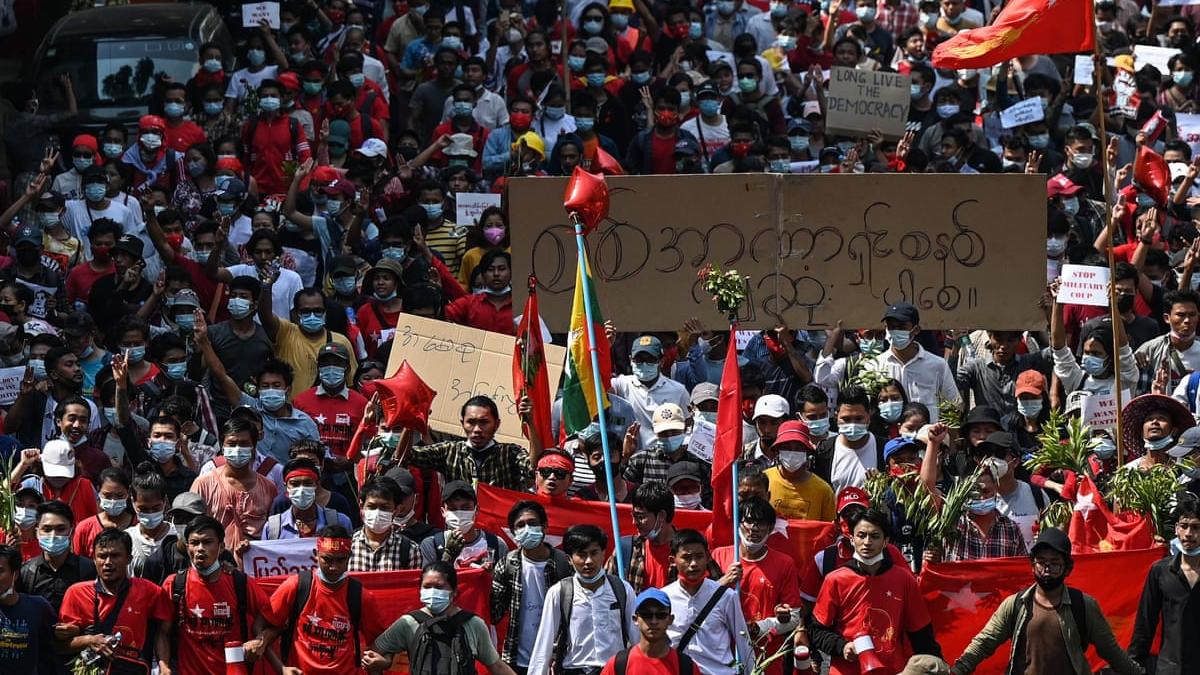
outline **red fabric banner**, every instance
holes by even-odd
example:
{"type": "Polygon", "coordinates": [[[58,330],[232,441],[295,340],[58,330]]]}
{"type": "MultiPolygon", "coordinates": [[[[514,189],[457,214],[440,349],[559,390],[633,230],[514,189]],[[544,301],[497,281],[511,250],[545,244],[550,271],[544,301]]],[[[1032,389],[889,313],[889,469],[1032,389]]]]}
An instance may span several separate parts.
{"type": "Polygon", "coordinates": [[[1075,502],[1068,532],[1074,554],[1114,551],[1147,549],[1153,547],[1154,527],[1147,514],[1130,511],[1113,514],[1089,476],[1082,475],[1078,483],[1075,502]]]}
{"type": "Polygon", "coordinates": [[[530,274],[528,288],[529,294],[517,332],[512,363],[513,389],[519,401],[522,397],[528,397],[532,408],[529,418],[522,420],[523,433],[527,439],[538,438],[538,446],[544,448],[555,446],[552,432],[551,416],[552,400],[550,393],[536,289],[536,279],[530,274]]]}
{"type": "MultiPolygon", "coordinates": [[[[927,603],[936,636],[946,660],[952,665],[1006,597],[1031,586],[1033,582],[1031,565],[1026,557],[931,564],[925,566],[919,578],[919,585],[927,603]]],[[[1092,596],[1097,600],[1112,627],[1119,644],[1127,645],[1131,635],[1144,580],[1151,565],[1163,556],[1165,550],[1161,548],[1074,555],[1075,566],[1066,583],[1092,596]],[[1120,582],[1116,584],[1114,574],[1119,574],[1120,582]]],[[[1003,675],[1009,660],[1011,642],[1006,642],[974,672],[979,675],[1003,675]]],[[[1089,661],[1095,669],[1104,662],[1096,656],[1094,649],[1089,649],[1089,661]]]]}
{"type": "Polygon", "coordinates": [[[1005,4],[994,22],[987,26],[963,31],[939,44],[932,55],[934,68],[947,69],[985,68],[1022,55],[1082,52],[1089,52],[1093,49],[1095,28],[1091,5],[1087,0],[1015,0],[1005,4]]]}

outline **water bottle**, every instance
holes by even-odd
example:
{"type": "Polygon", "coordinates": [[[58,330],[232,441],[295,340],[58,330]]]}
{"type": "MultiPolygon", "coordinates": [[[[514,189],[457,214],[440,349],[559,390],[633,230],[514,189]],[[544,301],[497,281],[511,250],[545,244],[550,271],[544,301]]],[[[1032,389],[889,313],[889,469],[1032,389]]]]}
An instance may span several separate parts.
{"type": "MultiPolygon", "coordinates": [[[[100,652],[87,647],[80,654],[80,659],[85,665],[90,666],[97,665],[104,657],[100,652]]],[[[120,643],[122,639],[122,632],[117,632],[116,634],[107,637],[105,641],[110,649],[115,649],[120,643]]]]}

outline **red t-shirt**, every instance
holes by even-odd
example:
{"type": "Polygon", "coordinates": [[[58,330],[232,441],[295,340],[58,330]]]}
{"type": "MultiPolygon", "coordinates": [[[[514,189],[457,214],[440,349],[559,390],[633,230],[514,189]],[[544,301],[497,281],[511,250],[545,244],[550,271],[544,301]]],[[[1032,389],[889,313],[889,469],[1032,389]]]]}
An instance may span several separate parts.
{"type": "Polygon", "coordinates": [[[662,138],[658,134],[651,132],[652,145],[651,154],[651,173],[659,175],[670,175],[676,173],[676,168],[674,155],[676,140],[676,135],[669,138],[662,138]]]}
{"type": "MultiPolygon", "coordinates": [[[[793,608],[800,607],[799,577],[794,560],[788,555],[768,548],[765,557],[756,561],[741,559],[743,573],[740,588],[740,601],[746,621],[750,623],[774,616],[774,608],[780,604],[786,604],[793,608]]],[[[734,546],[725,546],[712,551],[713,559],[725,571],[733,561],[734,546]]],[[[768,641],[765,653],[774,654],[782,643],[782,638],[774,637],[768,641]]],[[[782,671],[782,661],[776,661],[765,671],[770,675],[780,675],[782,671]]]]}
{"type": "Polygon", "coordinates": [[[177,126],[173,126],[168,122],[165,134],[165,142],[166,146],[182,154],[192,145],[206,141],[207,137],[203,129],[193,122],[188,120],[183,120],[177,126]]]}
{"type": "Polygon", "coordinates": [[[41,549],[36,536],[36,531],[34,527],[29,530],[29,539],[24,538],[24,533],[18,536],[14,542],[9,542],[8,532],[0,531],[0,544],[15,545],[19,545],[21,552],[23,562],[41,555],[41,549]]]}
{"type": "Polygon", "coordinates": [[[258,182],[260,194],[286,193],[288,187],[284,178],[282,165],[285,160],[295,160],[302,162],[310,158],[312,154],[302,125],[297,122],[289,122],[290,117],[278,115],[270,119],[260,117],[256,124],[254,119],[248,120],[243,127],[241,136],[244,146],[251,149],[252,162],[250,168],[253,178],[258,182]],[[248,138],[252,127],[254,130],[254,139],[248,138]],[[295,125],[295,136],[290,132],[293,124],[295,125]]]}
{"type": "Polygon", "coordinates": [[[459,298],[446,306],[444,316],[446,321],[479,329],[509,335],[515,335],[516,329],[513,318],[513,310],[510,296],[501,307],[496,307],[486,294],[480,293],[459,298]]]}
{"type": "Polygon", "coordinates": [[[644,557],[645,583],[644,588],[661,588],[674,580],[666,578],[671,565],[670,544],[654,544],[646,540],[644,544],[644,557]]]}
{"type": "MultiPolygon", "coordinates": [[[[290,654],[285,665],[299,667],[306,675],[335,674],[357,675],[363,671],[355,661],[355,649],[351,641],[353,634],[347,603],[347,583],[342,583],[335,589],[331,589],[318,579],[314,573],[312,587],[308,600],[299,613],[290,654]]],[[[395,612],[386,612],[383,607],[377,605],[372,594],[364,588],[362,598],[362,611],[359,620],[359,636],[365,650],[396,616],[395,612]]],[[[264,618],[275,627],[287,626],[291,619],[291,613],[297,590],[299,576],[293,574],[277,588],[263,612],[264,618]]]]}
{"type": "MultiPolygon", "coordinates": [[[[111,634],[122,633],[121,647],[140,652],[145,644],[149,620],[168,621],[171,617],[171,609],[168,594],[152,582],[139,578],[128,578],[127,582],[131,585],[111,634]]],[[[90,580],[73,584],[66,591],[59,614],[59,621],[85,629],[95,623],[95,603],[98,581],[90,580]]],[[[114,606],[117,596],[99,593],[99,616],[103,620],[114,606]]]]}
{"type": "MultiPolygon", "coordinates": [[[[900,558],[900,566],[893,565],[878,576],[863,576],[850,567],[837,568],[826,577],[813,611],[814,618],[822,624],[830,627],[851,642],[865,630],[871,636],[877,657],[893,672],[903,671],[912,651],[907,639],[907,634],[929,626],[931,619],[915,579],[900,558]]],[[[857,675],[860,671],[857,660],[852,662],[835,656],[831,661],[830,675],[857,675]]]]}
{"type": "Polygon", "coordinates": [[[213,303],[213,298],[219,284],[205,274],[203,266],[196,262],[176,252],[175,257],[172,262],[186,270],[189,274],[192,286],[199,298],[202,310],[207,314],[213,303]]]}
{"type": "MultiPolygon", "coordinates": [[[[79,555],[86,557],[92,557],[92,546],[97,536],[105,529],[105,525],[101,522],[97,513],[83,521],[77,521],[72,538],[73,551],[79,555]]],[[[131,525],[137,525],[136,521],[131,521],[131,525]]]]}
{"type": "Polygon", "coordinates": [[[110,262],[103,271],[97,271],[93,269],[90,263],[81,263],[72,268],[67,275],[66,286],[67,297],[68,301],[74,303],[77,299],[86,303],[90,295],[91,289],[100,278],[113,274],[116,267],[110,262]]]}
{"type": "Polygon", "coordinates": [[[356,312],[357,325],[362,335],[368,355],[374,357],[378,349],[379,345],[391,338],[395,331],[401,312],[387,312],[377,300],[371,299],[359,307],[356,312]],[[384,323],[380,323],[380,315],[382,315],[384,323]]]}
{"type": "Polygon", "coordinates": [[[68,504],[71,508],[76,523],[80,523],[98,513],[97,493],[93,485],[87,478],[77,476],[65,483],[61,490],[55,489],[48,480],[43,482],[43,494],[47,500],[58,500],[68,504]]]}
{"type": "MultiPolygon", "coordinates": [[[[645,655],[639,646],[634,646],[629,651],[626,672],[638,675],[679,675],[677,651],[670,647],[668,654],[662,658],[655,658],[645,655]]],[[[615,664],[616,656],[610,658],[602,670],[600,675],[616,675],[615,664]]]]}
{"type": "MultiPolygon", "coordinates": [[[[821,588],[824,578],[822,571],[825,548],[814,555],[814,559],[806,565],[801,575],[800,592],[803,598],[811,601],[815,600],[821,588]]],[[[839,537],[836,550],[837,554],[835,568],[840,567],[852,558],[853,550],[849,545],[847,538],[839,537]]],[[[887,553],[893,561],[904,561],[903,553],[890,542],[887,546],[887,553]]],[[[904,564],[900,566],[911,574],[910,568],[904,564]]]]}
{"type": "MultiPolygon", "coordinates": [[[[183,597],[179,607],[173,607],[176,632],[178,664],[177,671],[181,675],[206,675],[225,671],[224,643],[234,641],[243,642],[242,623],[246,625],[246,639],[253,638],[252,622],[268,603],[268,597],[252,578],[247,580],[247,607],[237,612],[237,599],[232,575],[224,572],[216,582],[210,583],[202,580],[194,568],[189,567],[183,597]]],[[[176,574],[170,574],[161,587],[170,599],[176,574]]]]}
{"type": "Polygon", "coordinates": [[[308,414],[316,422],[320,439],[337,455],[345,458],[350,439],[361,422],[367,399],[356,391],[348,390],[348,397],[344,399],[339,395],[318,395],[316,386],[297,395],[292,402],[296,408],[308,414]]]}

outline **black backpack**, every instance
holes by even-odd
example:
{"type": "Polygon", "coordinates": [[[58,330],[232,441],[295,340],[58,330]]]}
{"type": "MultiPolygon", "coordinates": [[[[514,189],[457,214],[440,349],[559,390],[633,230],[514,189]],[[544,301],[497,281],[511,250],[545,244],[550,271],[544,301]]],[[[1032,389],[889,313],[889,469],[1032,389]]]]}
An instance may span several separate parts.
{"type": "MultiPolygon", "coordinates": [[[[695,671],[693,662],[687,655],[677,650],[672,650],[676,653],[678,670],[679,675],[694,675],[695,671]]],[[[615,675],[626,675],[629,656],[630,651],[637,647],[629,647],[631,648],[621,650],[615,657],[614,666],[614,671],[615,675]]]]}
{"type": "Polygon", "coordinates": [[[463,609],[451,616],[435,617],[420,609],[407,614],[419,624],[413,638],[414,647],[409,656],[409,672],[413,675],[470,675],[475,673],[475,658],[467,641],[465,626],[475,615],[463,609]]]}

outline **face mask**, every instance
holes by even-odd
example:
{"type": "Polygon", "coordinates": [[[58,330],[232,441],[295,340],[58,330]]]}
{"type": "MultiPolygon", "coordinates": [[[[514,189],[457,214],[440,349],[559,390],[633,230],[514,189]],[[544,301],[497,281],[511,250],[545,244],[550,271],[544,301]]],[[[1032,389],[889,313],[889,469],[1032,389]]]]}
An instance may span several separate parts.
{"type": "Polygon", "coordinates": [[[717,411],[708,412],[710,411],[696,411],[695,415],[697,419],[702,420],[711,424],[715,424],[717,420],[717,411]]]}
{"type": "Polygon", "coordinates": [[[259,99],[259,107],[262,112],[273,112],[279,110],[281,103],[280,97],[264,97],[259,99]]]}
{"type": "Polygon", "coordinates": [[[461,101],[457,101],[452,104],[452,114],[457,117],[469,117],[473,114],[474,106],[471,102],[461,101]]]}
{"type": "Polygon", "coordinates": [[[786,159],[780,159],[776,160],[771,160],[768,164],[768,171],[775,173],[791,173],[791,162],[786,159]]]}
{"type": "Polygon", "coordinates": [[[105,407],[103,410],[103,414],[105,418],[110,425],[116,425],[116,409],[114,406],[113,408],[105,407]]]}
{"type": "Polygon", "coordinates": [[[139,137],[139,142],[145,149],[153,151],[159,149],[162,145],[162,136],[157,133],[142,133],[139,137]]]}
{"type": "Polygon", "coordinates": [[[157,512],[139,512],[137,516],[139,524],[146,530],[155,530],[163,521],[165,511],[159,511],[157,512]]]}
{"type": "Polygon", "coordinates": [[[69,549],[70,543],[70,537],[66,535],[38,535],[38,541],[39,545],[46,554],[52,557],[60,555],[64,553],[69,549]]]}
{"type": "Polygon", "coordinates": [[[738,78],[738,88],[743,93],[752,93],[758,88],[758,79],[751,77],[744,77],[742,78],[738,78]]]}
{"type": "Polygon", "coordinates": [[[47,375],[43,359],[29,359],[28,364],[36,380],[43,380],[47,379],[47,375]]]}
{"type": "Polygon", "coordinates": [[[58,225],[60,221],[60,215],[56,212],[38,212],[37,217],[38,225],[44,229],[49,229],[58,225]]]}
{"type": "Polygon", "coordinates": [[[263,389],[259,391],[259,399],[264,409],[274,412],[282,408],[286,400],[286,393],[280,389],[263,389]]]}
{"type": "Polygon", "coordinates": [[[1080,169],[1087,169],[1093,164],[1094,155],[1090,153],[1076,153],[1072,155],[1071,160],[1072,165],[1080,169]]]}
{"type": "Polygon", "coordinates": [[[119,143],[104,143],[102,146],[102,151],[105,156],[110,159],[116,158],[122,154],[124,150],[124,146],[119,143]]]}
{"type": "Polygon", "coordinates": [[[462,47],[462,42],[460,37],[452,35],[444,37],[441,43],[442,47],[456,50],[460,50],[462,47]]]}
{"type": "Polygon", "coordinates": [[[603,569],[601,569],[594,575],[590,577],[586,577],[577,571],[576,571],[575,575],[578,581],[583,584],[594,584],[600,581],[605,577],[605,573],[603,569]]]}
{"type": "Polygon", "coordinates": [[[678,494],[674,495],[674,502],[677,509],[693,510],[701,506],[701,496],[699,492],[692,494],[680,495],[678,494]]]}
{"type": "Polygon", "coordinates": [[[1079,212],[1079,201],[1077,197],[1070,197],[1068,198],[1063,198],[1061,202],[1062,207],[1065,214],[1073,218],[1079,212]]]}
{"type": "Polygon", "coordinates": [[[543,528],[540,526],[528,525],[518,529],[514,534],[514,541],[525,550],[531,550],[540,546],[544,538],[543,528]]]}
{"type": "Polygon", "coordinates": [[[1105,371],[1106,358],[1089,354],[1084,354],[1081,360],[1081,366],[1084,371],[1095,378],[1105,371]]]}
{"type": "Polygon", "coordinates": [[[381,534],[391,529],[394,514],[392,512],[375,509],[368,509],[363,511],[363,524],[376,534],[381,534]]]}
{"type": "Polygon", "coordinates": [[[855,560],[864,565],[873,565],[879,563],[883,557],[883,551],[881,551],[877,554],[869,558],[864,557],[855,550],[853,557],[855,560]]]}
{"type": "Polygon", "coordinates": [[[150,453],[154,460],[160,463],[164,463],[173,457],[176,452],[176,443],[172,441],[152,441],[149,448],[150,453]]]}
{"type": "Polygon", "coordinates": [[[94,203],[99,203],[105,199],[107,191],[107,185],[103,183],[89,183],[84,188],[84,194],[87,201],[94,203]]]}
{"type": "Polygon", "coordinates": [[[440,225],[442,221],[443,206],[440,204],[421,204],[422,208],[426,211],[427,216],[433,225],[440,225]]]}
{"type": "Polygon", "coordinates": [[[1171,541],[1171,550],[1177,550],[1185,556],[1190,557],[1195,557],[1200,556],[1200,547],[1189,549],[1183,547],[1179,538],[1177,537],[1171,541]]]}
{"type": "Polygon", "coordinates": [[[340,366],[323,366],[319,368],[319,377],[322,384],[327,388],[339,387],[345,382],[345,369],[340,366]]]}
{"type": "Polygon", "coordinates": [[[603,22],[594,20],[590,21],[584,21],[582,25],[583,30],[590,35],[596,35],[603,29],[603,22]]]}
{"type": "Polygon", "coordinates": [[[850,441],[858,441],[865,437],[868,432],[867,424],[855,423],[848,423],[846,424],[839,424],[839,433],[850,441]]]}
{"type": "Polygon", "coordinates": [[[227,304],[227,309],[232,317],[236,319],[243,319],[251,313],[251,307],[252,303],[249,299],[241,298],[231,298],[227,304]]]}
{"type": "Polygon", "coordinates": [[[139,363],[144,360],[146,352],[146,348],[143,344],[142,346],[132,347],[127,350],[127,354],[128,360],[132,363],[139,363]]]}
{"type": "Polygon", "coordinates": [[[1065,251],[1067,243],[1067,238],[1060,238],[1052,237],[1047,239],[1047,245],[1046,243],[1048,257],[1057,257],[1062,255],[1065,251]]]}
{"type": "Polygon", "coordinates": [[[258,49],[250,49],[247,53],[247,58],[250,64],[255,67],[263,65],[265,63],[266,55],[264,50],[258,49]]]}
{"type": "Polygon", "coordinates": [[[633,373],[640,382],[647,383],[655,381],[660,373],[658,363],[649,363],[633,362],[632,367],[633,373]]]}
{"type": "Polygon", "coordinates": [[[357,89],[362,87],[365,82],[365,75],[361,73],[354,73],[349,75],[348,75],[347,79],[353,87],[357,89]]]}
{"type": "Polygon", "coordinates": [[[914,100],[922,98],[923,94],[923,89],[922,85],[918,84],[911,84],[910,87],[910,97],[914,100]]]}
{"type": "Polygon", "coordinates": [[[220,60],[216,59],[206,59],[202,65],[204,70],[210,73],[216,73],[222,71],[222,64],[220,60]]]}
{"type": "Polygon", "coordinates": [[[488,226],[483,229],[484,239],[494,246],[499,244],[504,238],[506,230],[503,226],[488,226]]]}
{"type": "Polygon", "coordinates": [[[14,519],[19,528],[24,529],[28,529],[36,523],[37,517],[36,508],[14,507],[14,519]]]}
{"type": "Polygon", "coordinates": [[[876,8],[869,6],[858,6],[855,11],[857,18],[864,23],[869,23],[875,20],[876,14],[876,8]]]}
{"type": "MultiPolygon", "coordinates": [[[[598,73],[588,73],[586,76],[587,83],[589,86],[598,88],[603,86],[607,78],[606,74],[602,72],[598,73]]],[[[577,117],[577,126],[579,121],[577,117]]]]}
{"type": "Polygon", "coordinates": [[[658,443],[661,450],[667,453],[674,453],[683,445],[684,439],[683,433],[677,435],[658,439],[658,443]]]}
{"type": "Polygon", "coordinates": [[[958,113],[960,108],[958,104],[943,104],[936,107],[936,112],[941,119],[947,119],[958,113]]]}
{"type": "Polygon", "coordinates": [[[807,463],[807,453],[802,451],[781,451],[778,458],[780,466],[787,471],[794,472],[802,468],[807,463]]]}
{"type": "Polygon", "coordinates": [[[1188,87],[1192,82],[1194,75],[1193,71],[1174,71],[1172,74],[1172,79],[1176,85],[1182,88],[1188,87]]]}
{"type": "Polygon", "coordinates": [[[402,262],[406,257],[407,252],[405,248],[399,247],[389,247],[382,249],[381,253],[382,257],[400,262],[402,262]]]}
{"type": "Polygon", "coordinates": [[[341,582],[345,575],[341,575],[335,578],[327,576],[323,570],[318,566],[315,571],[320,580],[327,585],[332,586],[341,582]]]}
{"type": "Polygon", "coordinates": [[[568,66],[571,71],[576,72],[581,71],[585,64],[585,57],[571,55],[573,56],[568,56],[568,66]]]}
{"type": "Polygon", "coordinates": [[[299,321],[299,325],[307,332],[316,332],[322,330],[325,326],[325,317],[321,314],[302,314],[299,321]]]}
{"type": "MultiPolygon", "coordinates": [[[[168,379],[175,381],[179,381],[185,378],[187,367],[186,362],[177,363],[164,364],[164,371],[168,379]]],[[[194,317],[186,317],[194,323],[194,317]]],[[[185,317],[178,317],[182,319],[185,317]]],[[[183,327],[181,323],[181,328],[183,327]]]]}
{"type": "Polygon", "coordinates": [[[184,104],[176,102],[172,102],[164,104],[164,112],[168,118],[179,118],[183,116],[185,109],[184,104]]]}
{"type": "Polygon", "coordinates": [[[127,500],[120,500],[100,498],[99,503],[100,507],[105,513],[111,517],[116,517],[124,513],[127,505],[127,500]]]}
{"type": "Polygon", "coordinates": [[[565,107],[559,106],[549,106],[544,109],[543,114],[546,119],[553,120],[559,120],[563,118],[566,113],[565,107]]]}
{"type": "Polygon", "coordinates": [[[805,421],[809,428],[810,434],[819,437],[825,436],[828,432],[830,427],[830,422],[828,418],[822,418],[817,420],[805,420],[805,421]]]}
{"type": "Polygon", "coordinates": [[[236,468],[241,468],[250,463],[253,455],[253,448],[237,446],[222,446],[222,454],[228,464],[236,468]]]}
{"type": "Polygon", "coordinates": [[[1167,435],[1157,440],[1144,439],[1144,445],[1147,450],[1152,451],[1160,451],[1172,445],[1175,439],[1171,435],[1167,435]]]}
{"type": "Polygon", "coordinates": [[[902,401],[886,401],[879,404],[879,412],[882,419],[887,422],[892,423],[896,422],[899,418],[904,405],[902,401]]]}
{"type": "Polygon", "coordinates": [[[896,330],[886,329],[887,340],[895,350],[903,350],[912,343],[912,336],[911,331],[901,330],[896,330]]]}
{"type": "Polygon", "coordinates": [[[333,279],[332,285],[335,291],[341,295],[351,295],[355,293],[357,286],[355,277],[348,276],[333,279]]]}
{"type": "Polygon", "coordinates": [[[716,4],[718,12],[723,16],[730,16],[735,10],[735,2],[728,0],[719,0],[716,4]]]}
{"type": "Polygon", "coordinates": [[[985,515],[994,512],[997,500],[994,496],[987,499],[982,499],[972,500],[968,502],[967,507],[972,514],[979,515],[985,515]]]}
{"type": "Polygon", "coordinates": [[[94,161],[92,157],[84,158],[80,158],[78,157],[73,159],[73,166],[77,171],[82,172],[91,166],[94,161]]]}
{"type": "Polygon", "coordinates": [[[465,533],[473,528],[476,514],[475,510],[458,510],[456,511],[444,511],[443,515],[447,528],[461,533],[465,533]]]}
{"type": "Polygon", "coordinates": [[[699,40],[703,35],[703,25],[699,22],[689,22],[687,37],[693,40],[699,40]]]}
{"type": "Polygon", "coordinates": [[[1028,418],[1033,419],[1037,418],[1043,408],[1043,402],[1039,399],[1018,399],[1016,407],[1019,413],[1028,418]]]}
{"type": "Polygon", "coordinates": [[[642,72],[635,72],[631,74],[631,78],[634,83],[638,85],[644,85],[650,82],[651,78],[651,75],[649,71],[644,71],[642,72]]]}
{"type": "Polygon", "coordinates": [[[452,597],[452,591],[438,588],[422,588],[420,591],[420,599],[423,605],[427,607],[432,614],[437,615],[441,614],[449,607],[452,597]]]}
{"type": "Polygon", "coordinates": [[[1101,437],[1098,443],[1091,449],[1096,457],[1103,460],[1109,459],[1115,455],[1116,449],[1115,442],[1105,437],[1101,437]]]}
{"type": "Polygon", "coordinates": [[[377,434],[377,438],[384,447],[391,449],[395,448],[398,444],[401,434],[398,432],[386,431],[382,431],[377,434]]]}
{"type": "Polygon", "coordinates": [[[491,296],[498,297],[504,296],[510,294],[512,289],[511,285],[508,285],[503,288],[499,289],[494,289],[489,287],[484,289],[484,292],[491,296]]]}
{"type": "Polygon", "coordinates": [[[376,291],[373,295],[375,298],[381,302],[388,302],[396,297],[396,291],[392,291],[385,294],[376,291]]]}

